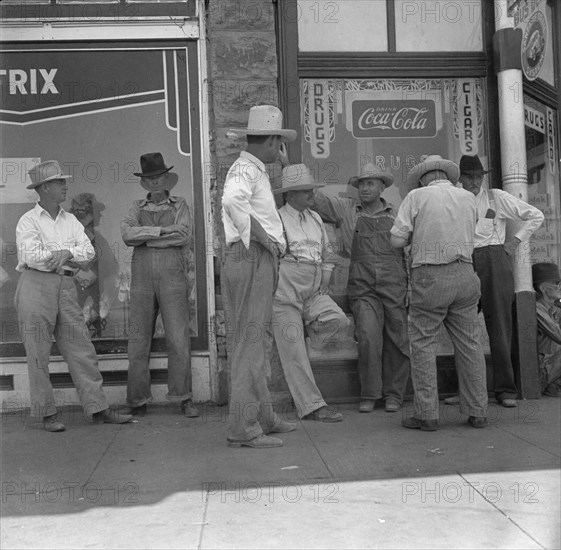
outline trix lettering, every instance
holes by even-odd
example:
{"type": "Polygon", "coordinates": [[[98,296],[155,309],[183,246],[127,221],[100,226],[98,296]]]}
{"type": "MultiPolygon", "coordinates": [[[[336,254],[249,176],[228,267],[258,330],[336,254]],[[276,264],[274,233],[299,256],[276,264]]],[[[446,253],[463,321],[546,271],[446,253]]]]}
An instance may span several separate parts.
{"type": "Polygon", "coordinates": [[[8,77],[9,93],[14,94],[18,93],[22,95],[32,94],[32,95],[52,93],[57,94],[58,90],[54,82],[54,79],[58,69],[31,69],[27,70],[17,69],[11,69],[9,70],[0,70],[0,78],[8,77]]]}

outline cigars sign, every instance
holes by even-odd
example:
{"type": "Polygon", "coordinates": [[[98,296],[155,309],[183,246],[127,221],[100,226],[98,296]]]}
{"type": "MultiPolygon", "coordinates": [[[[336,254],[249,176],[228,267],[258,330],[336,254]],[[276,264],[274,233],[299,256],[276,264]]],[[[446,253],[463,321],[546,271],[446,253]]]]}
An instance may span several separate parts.
{"type": "Polygon", "coordinates": [[[421,137],[434,137],[437,133],[436,110],[434,100],[356,100],[352,102],[352,133],[355,138],[398,138],[421,137]]]}

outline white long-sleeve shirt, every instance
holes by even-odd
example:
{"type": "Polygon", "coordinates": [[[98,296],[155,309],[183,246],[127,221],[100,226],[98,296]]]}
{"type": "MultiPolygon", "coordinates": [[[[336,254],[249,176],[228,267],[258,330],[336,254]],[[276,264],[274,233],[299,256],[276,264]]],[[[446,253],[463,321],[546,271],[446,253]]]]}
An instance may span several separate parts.
{"type": "Polygon", "coordinates": [[[44,271],[51,271],[46,266],[46,262],[53,257],[52,252],[67,249],[72,253],[72,261],[77,263],[92,261],[95,257],[95,251],[91,242],[85,233],[84,228],[75,216],[60,208],[55,220],[37,203],[35,207],[20,218],[16,227],[16,238],[18,257],[18,263],[15,269],[21,272],[28,268],[44,271]]]}
{"type": "Polygon", "coordinates": [[[283,234],[283,227],[277,209],[264,163],[254,156],[246,152],[241,152],[239,157],[230,168],[226,177],[222,200],[222,218],[224,227],[226,244],[230,244],[241,240],[247,249],[249,248],[250,238],[251,217],[258,221],[267,234],[284,249],[285,241],[283,234]]]}
{"type": "Polygon", "coordinates": [[[492,245],[504,245],[507,220],[520,222],[521,226],[514,236],[522,241],[526,240],[543,224],[544,216],[540,210],[505,191],[493,188],[494,208],[492,208],[488,190],[482,188],[476,198],[478,217],[475,235],[475,248],[479,248],[492,245]],[[494,214],[489,210],[494,210],[494,214]]]}

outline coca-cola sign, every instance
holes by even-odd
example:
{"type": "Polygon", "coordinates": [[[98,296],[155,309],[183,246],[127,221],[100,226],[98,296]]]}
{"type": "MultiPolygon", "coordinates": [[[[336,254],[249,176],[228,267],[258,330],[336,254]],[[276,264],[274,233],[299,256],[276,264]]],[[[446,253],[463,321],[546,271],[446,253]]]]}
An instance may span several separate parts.
{"type": "Polygon", "coordinates": [[[383,138],[420,137],[436,137],[437,130],[435,104],[433,100],[355,100],[352,104],[352,122],[353,136],[357,138],[383,138]]]}

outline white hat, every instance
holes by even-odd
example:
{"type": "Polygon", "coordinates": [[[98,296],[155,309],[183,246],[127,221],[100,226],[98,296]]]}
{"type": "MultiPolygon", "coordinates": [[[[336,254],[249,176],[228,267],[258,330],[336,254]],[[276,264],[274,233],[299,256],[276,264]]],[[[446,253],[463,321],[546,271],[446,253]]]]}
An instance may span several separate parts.
{"type": "Polygon", "coordinates": [[[242,135],[280,135],[285,141],[290,142],[295,140],[297,135],[295,130],[282,128],[282,113],[276,106],[269,105],[252,106],[249,112],[248,124],[247,128],[234,128],[230,129],[231,132],[242,135]]]}
{"type": "Polygon", "coordinates": [[[298,191],[315,189],[324,186],[324,184],[316,183],[313,179],[308,169],[305,164],[294,164],[284,168],[282,174],[282,182],[281,187],[274,190],[274,194],[278,194],[285,193],[289,191],[298,191]]]}
{"type": "Polygon", "coordinates": [[[409,187],[415,187],[423,175],[430,171],[439,170],[446,172],[449,180],[453,183],[457,183],[460,173],[459,166],[450,160],[444,159],[439,155],[430,155],[423,158],[421,162],[413,167],[407,174],[407,183],[409,187]]]}
{"type": "Polygon", "coordinates": [[[359,175],[350,178],[348,184],[354,187],[358,188],[359,180],[372,178],[373,179],[381,179],[384,183],[385,187],[391,186],[394,180],[393,176],[372,163],[366,163],[361,169],[361,171],[359,175]]]}
{"type": "Polygon", "coordinates": [[[36,165],[27,172],[32,182],[30,185],[27,185],[27,189],[33,189],[46,182],[55,180],[68,179],[72,176],[62,174],[62,170],[57,160],[49,160],[36,165]]]}

